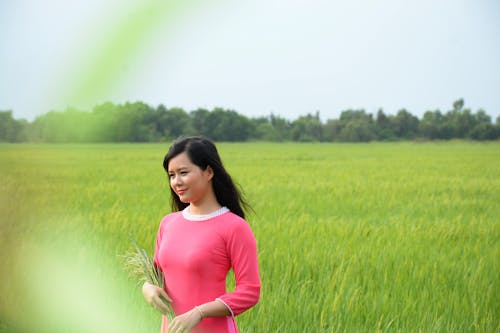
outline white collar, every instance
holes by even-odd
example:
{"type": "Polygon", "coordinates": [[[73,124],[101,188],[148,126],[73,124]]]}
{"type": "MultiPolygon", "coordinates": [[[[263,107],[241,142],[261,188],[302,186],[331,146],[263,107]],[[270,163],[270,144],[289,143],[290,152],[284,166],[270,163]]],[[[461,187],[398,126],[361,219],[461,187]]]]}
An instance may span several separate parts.
{"type": "Polygon", "coordinates": [[[190,210],[190,206],[187,206],[186,208],[182,210],[182,215],[186,220],[195,221],[204,221],[221,215],[227,212],[230,212],[228,208],[224,206],[217,210],[213,212],[206,214],[192,214],[190,210]]]}

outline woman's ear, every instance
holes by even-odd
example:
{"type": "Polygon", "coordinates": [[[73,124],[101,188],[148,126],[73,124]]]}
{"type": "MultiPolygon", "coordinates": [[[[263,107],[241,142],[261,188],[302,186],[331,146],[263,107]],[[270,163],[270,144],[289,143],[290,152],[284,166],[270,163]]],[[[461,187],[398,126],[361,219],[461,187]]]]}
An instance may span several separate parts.
{"type": "Polygon", "coordinates": [[[210,165],[209,164],[205,170],[206,173],[208,177],[208,180],[211,180],[213,178],[214,174],[214,172],[210,165]]]}

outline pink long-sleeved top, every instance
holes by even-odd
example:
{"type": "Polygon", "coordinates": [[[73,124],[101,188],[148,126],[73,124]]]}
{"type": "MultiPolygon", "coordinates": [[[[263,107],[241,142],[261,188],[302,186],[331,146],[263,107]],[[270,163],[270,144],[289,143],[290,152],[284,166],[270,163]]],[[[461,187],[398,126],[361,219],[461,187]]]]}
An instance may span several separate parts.
{"type": "MultiPolygon", "coordinates": [[[[190,214],[188,206],[185,210],[167,215],[162,219],[157,236],[154,260],[161,268],[164,273],[166,291],[173,300],[172,305],[177,315],[187,312],[197,305],[216,300],[222,302],[229,310],[232,316],[204,318],[191,332],[196,333],[234,333],[238,332],[234,317],[248,309],[258,302],[260,294],[260,281],[257,257],[257,251],[255,238],[247,222],[224,207],[213,214],[203,216],[190,214]],[[226,277],[231,267],[234,271],[236,284],[235,291],[226,292],[226,277]]],[[[168,333],[168,321],[163,315],[161,333],[168,333]]]]}

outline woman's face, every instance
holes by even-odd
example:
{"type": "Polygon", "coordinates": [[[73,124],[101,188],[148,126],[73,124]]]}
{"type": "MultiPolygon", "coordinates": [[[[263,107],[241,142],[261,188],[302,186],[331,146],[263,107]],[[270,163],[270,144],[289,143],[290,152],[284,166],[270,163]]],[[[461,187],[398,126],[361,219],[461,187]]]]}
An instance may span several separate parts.
{"type": "Polygon", "coordinates": [[[184,152],[170,159],[168,166],[168,174],[170,182],[170,186],[182,202],[195,204],[202,201],[208,192],[212,190],[212,185],[211,180],[213,176],[213,170],[209,167],[203,170],[191,161],[187,153],[184,152]]]}

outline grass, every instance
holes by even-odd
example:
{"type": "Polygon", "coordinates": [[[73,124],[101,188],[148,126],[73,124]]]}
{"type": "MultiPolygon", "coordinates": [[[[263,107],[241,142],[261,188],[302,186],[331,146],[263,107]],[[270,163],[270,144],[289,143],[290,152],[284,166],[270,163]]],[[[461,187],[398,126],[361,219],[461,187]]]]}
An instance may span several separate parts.
{"type": "MultiPolygon", "coordinates": [[[[261,300],[257,306],[237,319],[241,332],[500,332],[500,222],[500,143],[454,142],[424,143],[314,144],[223,143],[218,145],[226,167],[245,192],[256,213],[248,217],[258,241],[262,284],[261,300]]],[[[168,182],[161,165],[168,144],[50,145],[0,145],[1,210],[2,270],[2,319],[5,327],[25,332],[92,331],[159,332],[159,316],[145,304],[138,287],[122,269],[119,256],[130,248],[129,234],[135,235],[140,246],[151,252],[160,219],[169,212],[168,182]],[[65,305],[81,310],[103,326],[73,328],[85,318],[66,310],[65,305]],[[53,309],[50,315],[40,316],[35,295],[44,289],[39,298],[52,300],[43,304],[53,309]],[[44,330],[20,323],[27,313],[45,323],[44,330]],[[83,291],[70,300],[60,300],[53,294],[66,293],[76,285],[83,291]],[[27,289],[28,277],[35,275],[40,283],[27,289]],[[67,312],[63,321],[56,315],[63,310],[67,312]],[[41,275],[44,266],[53,267],[41,275]],[[125,323],[105,326],[121,320],[125,323]]]]}

